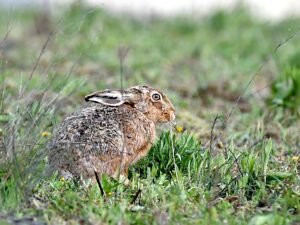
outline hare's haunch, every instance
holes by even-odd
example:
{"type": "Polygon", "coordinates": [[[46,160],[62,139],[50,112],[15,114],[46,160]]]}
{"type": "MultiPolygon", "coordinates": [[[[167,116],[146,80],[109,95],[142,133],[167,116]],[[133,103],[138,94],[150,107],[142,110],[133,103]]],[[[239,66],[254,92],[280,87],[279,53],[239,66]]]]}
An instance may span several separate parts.
{"type": "Polygon", "coordinates": [[[51,170],[57,170],[64,176],[68,175],[74,177],[90,178],[94,176],[94,170],[100,174],[106,174],[113,176],[120,174],[127,176],[128,167],[142,157],[146,155],[154,141],[156,124],[175,120],[175,109],[171,102],[164,93],[156,89],[145,86],[137,86],[124,90],[106,90],[94,93],[85,97],[87,103],[82,108],[65,119],[57,128],[49,145],[49,153],[48,157],[51,170]]]}

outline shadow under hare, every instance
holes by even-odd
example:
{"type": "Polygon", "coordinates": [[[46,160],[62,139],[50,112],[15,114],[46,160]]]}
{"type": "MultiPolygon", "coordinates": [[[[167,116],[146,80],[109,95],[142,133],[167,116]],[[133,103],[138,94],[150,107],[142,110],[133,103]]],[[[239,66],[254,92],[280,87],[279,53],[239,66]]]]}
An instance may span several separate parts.
{"type": "Polygon", "coordinates": [[[49,145],[49,152],[48,156],[49,166],[51,171],[57,171],[66,178],[94,178],[96,171],[99,175],[106,174],[115,178],[120,175],[127,177],[128,167],[147,154],[155,139],[155,124],[160,123],[171,122],[175,120],[175,108],[165,94],[158,90],[147,86],[137,86],[122,90],[106,90],[94,93],[85,97],[87,104],[66,118],[56,129],[49,145]]]}

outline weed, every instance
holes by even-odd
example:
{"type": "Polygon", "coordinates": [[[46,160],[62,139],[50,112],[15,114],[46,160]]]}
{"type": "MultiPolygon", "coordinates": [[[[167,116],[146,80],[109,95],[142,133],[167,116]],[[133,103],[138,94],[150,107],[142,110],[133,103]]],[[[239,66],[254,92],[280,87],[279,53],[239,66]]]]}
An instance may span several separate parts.
{"type": "Polygon", "coordinates": [[[283,74],[274,81],[272,85],[272,95],[271,102],[274,106],[289,110],[293,113],[299,115],[300,111],[298,110],[300,110],[299,105],[300,107],[300,70],[296,67],[291,67],[293,68],[288,68],[284,70],[283,74]]]}

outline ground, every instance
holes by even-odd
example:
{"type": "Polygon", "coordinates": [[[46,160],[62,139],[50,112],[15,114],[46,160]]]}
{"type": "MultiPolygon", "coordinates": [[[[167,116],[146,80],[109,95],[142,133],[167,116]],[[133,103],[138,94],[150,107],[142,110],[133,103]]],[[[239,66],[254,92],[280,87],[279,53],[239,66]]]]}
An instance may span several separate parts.
{"type": "Polygon", "coordinates": [[[300,164],[299,135],[300,75],[299,50],[300,38],[298,30],[299,18],[290,18],[280,22],[271,24],[251,18],[242,6],[230,12],[219,11],[205,18],[191,16],[135,18],[125,14],[112,15],[100,9],[94,9],[75,4],[64,12],[23,10],[1,11],[0,16],[0,64],[1,95],[0,108],[0,223],[29,224],[240,224],[300,224],[300,164]],[[140,84],[144,84],[159,88],[167,94],[177,109],[177,128],[172,130],[167,126],[160,126],[157,139],[148,156],[130,168],[129,176],[130,184],[126,185],[104,176],[100,182],[106,194],[102,195],[98,185],[83,185],[79,182],[66,180],[45,173],[47,145],[56,124],[83,104],[84,95],[106,88],[120,88],[122,75],[125,87],[140,84]]]}

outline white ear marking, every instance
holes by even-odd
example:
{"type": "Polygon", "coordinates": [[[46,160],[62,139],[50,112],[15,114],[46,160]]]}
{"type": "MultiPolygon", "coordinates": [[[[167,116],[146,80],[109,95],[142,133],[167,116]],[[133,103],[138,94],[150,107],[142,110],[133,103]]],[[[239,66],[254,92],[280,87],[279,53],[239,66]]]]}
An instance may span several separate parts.
{"type": "Polygon", "coordinates": [[[116,91],[107,90],[100,92],[96,92],[85,97],[85,100],[88,101],[99,103],[105,105],[114,106],[118,106],[122,105],[125,101],[120,91],[116,91]]]}
{"type": "Polygon", "coordinates": [[[123,104],[124,102],[125,101],[120,101],[115,103],[111,103],[103,101],[101,98],[96,97],[92,97],[87,100],[90,101],[98,103],[105,105],[114,106],[119,106],[123,104]]]}

